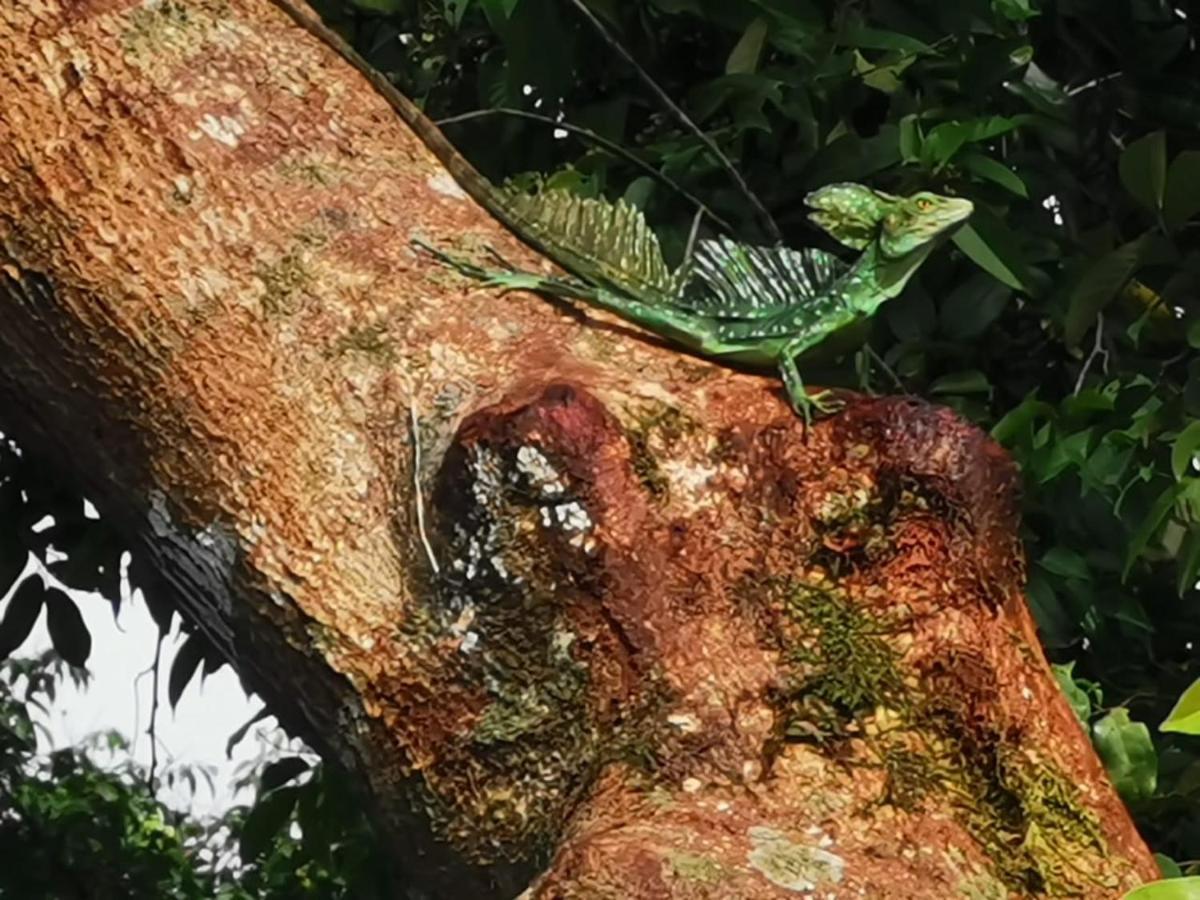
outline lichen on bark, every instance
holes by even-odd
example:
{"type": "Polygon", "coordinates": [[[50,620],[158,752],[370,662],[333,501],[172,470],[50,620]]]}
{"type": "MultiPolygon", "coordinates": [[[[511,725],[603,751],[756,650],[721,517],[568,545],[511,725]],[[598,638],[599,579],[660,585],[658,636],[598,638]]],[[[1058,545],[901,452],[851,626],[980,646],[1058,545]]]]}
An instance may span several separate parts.
{"type": "Polygon", "coordinates": [[[682,354],[602,315],[573,313],[529,294],[498,294],[450,274],[409,242],[495,248],[522,267],[545,265],[474,205],[361,76],[268,1],[49,0],[0,6],[0,291],[0,398],[22,444],[76,471],[89,496],[125,529],[141,561],[179,594],[181,608],[290,724],[355,775],[397,857],[431,896],[512,896],[528,884],[530,897],[782,897],[810,892],[914,898],[1117,894],[1155,869],[1043,662],[1023,600],[1013,468],[995,444],[945,411],[907,400],[853,401],[845,412],[806,431],[773,379],[743,375],[682,354]],[[95,443],[86,467],[78,459],[79,434],[95,443]]]}

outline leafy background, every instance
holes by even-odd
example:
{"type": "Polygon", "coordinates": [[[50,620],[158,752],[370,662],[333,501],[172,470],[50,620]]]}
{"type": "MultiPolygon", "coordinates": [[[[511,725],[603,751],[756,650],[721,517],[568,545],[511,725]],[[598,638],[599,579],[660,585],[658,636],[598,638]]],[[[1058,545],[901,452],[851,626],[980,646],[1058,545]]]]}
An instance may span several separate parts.
{"type": "MultiPolygon", "coordinates": [[[[883,308],[869,342],[886,369],[859,353],[808,377],[811,381],[917,394],[956,408],[1007,447],[1023,470],[1029,600],[1067,693],[1167,874],[1200,870],[1200,690],[1187,692],[1200,674],[1200,354],[1200,218],[1200,57],[1193,4],[1139,0],[587,0],[587,8],[644,69],[636,72],[571,0],[319,0],[320,13],[437,121],[470,159],[491,179],[541,179],[588,196],[623,197],[642,208],[674,255],[681,254],[696,207],[657,172],[700,199],[741,241],[821,246],[824,239],[805,219],[804,194],[834,180],[859,180],[896,193],[928,188],[972,198],[978,211],[950,249],[931,259],[903,295],[883,308]],[[700,136],[654,96],[649,77],[724,154],[770,214],[766,218],[700,136]]],[[[341,857],[320,854],[314,796],[337,776],[294,763],[263,773],[262,800],[242,815],[250,827],[230,896],[273,896],[268,878],[308,859],[315,887],[287,883],[288,896],[363,896],[382,870],[361,822],[339,819],[341,857]]],[[[45,563],[50,542],[67,557],[45,566],[49,579],[112,596],[118,543],[56,478],[13,452],[2,456],[0,580],[16,578],[30,552],[45,563]],[[29,526],[50,511],[54,527],[34,533],[29,526]]],[[[43,605],[63,660],[84,664],[89,640],[69,595],[38,580],[23,584],[0,623],[0,654],[16,650],[43,605]]],[[[197,670],[217,665],[198,641],[171,677],[174,701],[197,670]]],[[[43,769],[40,789],[72,791],[67,776],[25,746],[24,756],[0,758],[43,769]]],[[[169,597],[151,588],[160,620],[171,621],[169,597]]]]}

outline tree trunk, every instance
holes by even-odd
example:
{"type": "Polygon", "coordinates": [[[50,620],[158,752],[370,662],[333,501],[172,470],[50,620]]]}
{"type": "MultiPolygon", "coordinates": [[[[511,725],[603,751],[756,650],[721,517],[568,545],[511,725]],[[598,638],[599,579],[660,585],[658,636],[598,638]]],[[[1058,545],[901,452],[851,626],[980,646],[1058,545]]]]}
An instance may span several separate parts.
{"type": "Polygon", "coordinates": [[[471,201],[358,73],[265,0],[46,0],[0,4],[0,397],[21,443],[64,464],[176,594],[184,612],[290,726],[359,778],[419,897],[515,896],[539,871],[528,897],[884,897],[1116,896],[1156,870],[1042,659],[1023,600],[1013,466],[997,447],[948,412],[912,400],[860,400],[806,434],[773,380],[738,374],[674,351],[615,321],[465,282],[410,246],[413,236],[466,252],[488,244],[526,266],[540,262],[471,201]]]}

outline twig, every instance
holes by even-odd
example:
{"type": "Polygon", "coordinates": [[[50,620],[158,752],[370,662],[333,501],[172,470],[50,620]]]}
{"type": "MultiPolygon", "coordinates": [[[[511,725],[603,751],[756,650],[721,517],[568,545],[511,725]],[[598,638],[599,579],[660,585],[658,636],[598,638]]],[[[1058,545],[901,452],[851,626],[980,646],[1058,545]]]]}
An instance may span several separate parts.
{"type": "Polygon", "coordinates": [[[878,364],[891,379],[901,392],[907,396],[911,396],[907,388],[898,375],[875,350],[868,342],[864,346],[867,355],[878,364]]]}
{"type": "Polygon", "coordinates": [[[1109,355],[1108,351],[1102,348],[1104,321],[1103,312],[1098,313],[1094,344],[1080,371],[1074,387],[1073,396],[1078,395],[1081,391],[1086,377],[1095,360],[1099,357],[1103,357],[1102,370],[1107,376],[1109,355]]]}
{"type": "Polygon", "coordinates": [[[727,232],[733,233],[733,226],[717,214],[694,194],[673,179],[639,158],[621,145],[600,135],[585,127],[576,125],[541,114],[509,107],[476,110],[437,120],[433,123],[440,127],[497,115],[521,118],[546,124],[584,138],[625,160],[684,197],[727,232]]]}
{"type": "Polygon", "coordinates": [[[694,217],[689,233],[682,262],[679,268],[681,275],[685,280],[690,269],[696,242],[698,235],[701,218],[701,214],[699,209],[694,217]]]}
{"type": "Polygon", "coordinates": [[[762,219],[772,239],[779,244],[783,239],[777,224],[762,202],[750,187],[741,174],[712,138],[697,125],[679,105],[675,103],[623,45],[610,33],[606,27],[591,11],[582,0],[569,0],[589,22],[606,43],[622,57],[633,69],[643,83],[668,110],[689,130],[697,137],[731,177],[762,219]]]}
{"type": "Polygon", "coordinates": [[[153,675],[152,682],[152,703],[149,726],[147,731],[150,741],[150,747],[151,759],[147,779],[147,786],[152,796],[155,794],[155,780],[158,761],[157,752],[156,722],[159,703],[159,679],[161,656],[161,652],[164,636],[160,629],[157,641],[154,659],[152,666],[153,675]]]}
{"type": "Polygon", "coordinates": [[[1066,96],[1072,98],[1080,94],[1117,78],[1121,77],[1125,73],[1122,71],[1115,71],[1105,75],[1091,80],[1078,86],[1065,91],[1066,96]]]}
{"type": "Polygon", "coordinates": [[[410,418],[410,424],[413,446],[413,475],[414,499],[416,510],[418,533],[432,570],[435,575],[440,575],[440,569],[425,529],[423,498],[421,480],[421,449],[418,419],[414,393],[410,390],[409,408],[410,418]]]}

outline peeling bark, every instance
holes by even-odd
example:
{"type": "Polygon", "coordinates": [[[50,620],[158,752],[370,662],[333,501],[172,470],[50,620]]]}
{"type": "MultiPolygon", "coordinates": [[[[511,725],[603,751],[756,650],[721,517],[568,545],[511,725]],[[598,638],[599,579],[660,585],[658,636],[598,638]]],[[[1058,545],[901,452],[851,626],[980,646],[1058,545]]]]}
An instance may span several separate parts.
{"type": "Polygon", "coordinates": [[[540,871],[527,897],[1115,897],[1156,870],[1047,669],[1023,601],[1013,468],[998,447],[947,412],[910,400],[859,400],[806,435],[772,380],[738,374],[673,351],[605,316],[579,316],[535,297],[482,291],[410,249],[412,236],[470,252],[488,244],[527,266],[541,263],[472,203],[359,75],[265,0],[135,3],[128,0],[45,0],[0,6],[0,398],[22,443],[66,465],[177,597],[184,611],[293,729],[358,776],[406,871],[430,897],[514,896],[540,871]],[[428,501],[426,532],[439,572],[428,563],[415,511],[428,501]],[[414,471],[413,408],[422,465],[414,471]]]}

